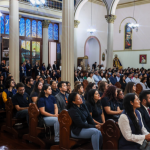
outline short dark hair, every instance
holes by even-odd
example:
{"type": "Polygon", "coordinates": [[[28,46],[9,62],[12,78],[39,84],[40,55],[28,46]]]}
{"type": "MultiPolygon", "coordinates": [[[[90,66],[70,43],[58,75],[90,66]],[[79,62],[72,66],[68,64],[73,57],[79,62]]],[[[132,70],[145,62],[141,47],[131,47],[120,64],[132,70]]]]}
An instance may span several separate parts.
{"type": "Polygon", "coordinates": [[[53,83],[53,82],[57,82],[53,80],[51,80],[50,83],[51,86],[53,83]]]}
{"type": "Polygon", "coordinates": [[[33,78],[32,77],[28,77],[26,80],[26,84],[29,84],[27,83],[31,81],[29,80],[33,78]]]}
{"type": "Polygon", "coordinates": [[[139,96],[140,101],[141,101],[142,103],[143,99],[147,100],[147,95],[150,94],[150,91],[146,90],[144,91],[142,91],[139,96]]]}
{"type": "Polygon", "coordinates": [[[5,88],[8,89],[10,87],[11,81],[15,81],[12,79],[10,79],[6,81],[6,83],[5,88]]]}
{"type": "Polygon", "coordinates": [[[66,81],[67,87],[69,83],[72,84],[68,81],[66,81]]]}
{"type": "Polygon", "coordinates": [[[74,91],[78,93],[78,90],[82,87],[84,86],[82,84],[78,84],[76,88],[77,91],[74,91]]]}
{"type": "Polygon", "coordinates": [[[67,83],[64,81],[62,81],[58,83],[58,89],[61,88],[62,88],[62,84],[66,83],[65,84],[67,83]]]}
{"type": "Polygon", "coordinates": [[[36,80],[38,76],[41,77],[39,76],[41,75],[37,75],[36,78],[36,80]]]}
{"type": "Polygon", "coordinates": [[[21,83],[17,83],[16,87],[17,91],[20,87],[25,87],[25,85],[24,84],[20,82],[21,83]]]}

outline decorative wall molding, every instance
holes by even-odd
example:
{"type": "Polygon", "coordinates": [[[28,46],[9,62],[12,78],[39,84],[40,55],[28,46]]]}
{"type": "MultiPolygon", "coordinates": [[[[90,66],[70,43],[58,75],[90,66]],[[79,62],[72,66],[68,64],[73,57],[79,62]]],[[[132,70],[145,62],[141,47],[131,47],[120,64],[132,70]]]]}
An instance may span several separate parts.
{"type": "Polygon", "coordinates": [[[150,49],[142,49],[140,50],[113,50],[113,52],[126,52],[124,51],[130,52],[143,51],[150,51],[150,49]]]}
{"type": "Polygon", "coordinates": [[[116,16],[114,15],[106,15],[105,17],[108,23],[114,23],[114,22],[116,18],[116,16]]]}
{"type": "Polygon", "coordinates": [[[102,0],[87,0],[90,2],[100,5],[105,6],[105,5],[102,0]]]}
{"type": "Polygon", "coordinates": [[[80,21],[76,20],[74,20],[74,28],[78,28],[78,26],[80,23],[80,21]]]}
{"type": "Polygon", "coordinates": [[[50,23],[50,20],[43,20],[42,22],[43,28],[48,28],[50,23]]]}

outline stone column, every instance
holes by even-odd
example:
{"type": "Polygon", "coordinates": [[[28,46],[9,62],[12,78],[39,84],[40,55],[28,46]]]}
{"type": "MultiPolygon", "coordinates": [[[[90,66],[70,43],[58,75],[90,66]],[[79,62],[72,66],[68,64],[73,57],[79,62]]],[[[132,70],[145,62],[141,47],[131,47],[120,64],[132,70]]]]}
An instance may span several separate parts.
{"type": "Polygon", "coordinates": [[[46,20],[45,20],[42,22],[43,26],[43,50],[42,63],[45,63],[46,69],[48,65],[48,28],[50,21],[46,20]]]}
{"type": "Polygon", "coordinates": [[[80,21],[76,20],[74,20],[74,65],[76,70],[77,68],[77,30],[78,26],[80,23],[80,21]]]}
{"type": "Polygon", "coordinates": [[[72,0],[63,0],[63,4],[62,19],[62,69],[61,80],[64,81],[69,81],[71,83],[71,87],[73,90],[74,86],[74,1],[72,0]]]}
{"type": "Polygon", "coordinates": [[[16,83],[20,82],[19,81],[20,76],[19,73],[19,68],[20,64],[19,57],[19,4],[18,0],[9,0],[9,13],[10,17],[9,15],[10,20],[9,27],[10,27],[9,30],[9,71],[12,75],[13,76],[16,83]]]}
{"type": "Polygon", "coordinates": [[[116,16],[114,15],[109,15],[105,16],[105,17],[108,23],[108,33],[107,37],[108,35],[107,42],[107,66],[106,64],[107,68],[113,68],[113,39],[114,25],[114,21],[116,18],[116,16]]]}

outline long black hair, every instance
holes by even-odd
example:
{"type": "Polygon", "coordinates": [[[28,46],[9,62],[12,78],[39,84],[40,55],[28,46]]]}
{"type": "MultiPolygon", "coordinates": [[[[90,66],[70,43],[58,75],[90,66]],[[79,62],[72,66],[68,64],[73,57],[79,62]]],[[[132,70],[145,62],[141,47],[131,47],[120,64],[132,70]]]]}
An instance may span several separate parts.
{"type": "Polygon", "coordinates": [[[40,93],[38,89],[38,85],[43,82],[39,81],[37,81],[35,84],[35,85],[31,93],[31,95],[35,92],[39,94],[40,93]]]}
{"type": "Polygon", "coordinates": [[[78,93],[74,92],[70,94],[69,95],[68,99],[68,103],[66,107],[68,109],[69,109],[74,105],[73,102],[74,100],[75,102],[75,99],[78,93]]]}
{"type": "Polygon", "coordinates": [[[134,102],[135,96],[137,94],[133,93],[130,93],[126,94],[123,101],[124,109],[129,117],[131,119],[134,126],[137,132],[137,134],[141,134],[142,133],[140,127],[138,123],[135,115],[134,114],[133,106],[132,106],[130,102],[134,102]]]}
{"type": "Polygon", "coordinates": [[[47,87],[51,87],[50,86],[49,84],[44,84],[41,92],[38,98],[38,99],[42,97],[45,97],[45,92],[43,92],[49,88],[47,87]]]}

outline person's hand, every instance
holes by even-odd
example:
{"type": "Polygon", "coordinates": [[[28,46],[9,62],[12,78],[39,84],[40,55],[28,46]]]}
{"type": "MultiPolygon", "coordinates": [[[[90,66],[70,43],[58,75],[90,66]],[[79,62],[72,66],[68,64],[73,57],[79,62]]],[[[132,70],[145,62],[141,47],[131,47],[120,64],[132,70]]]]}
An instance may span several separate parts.
{"type": "Polygon", "coordinates": [[[146,135],[145,136],[145,140],[150,141],[150,134],[146,135]]]}
{"type": "Polygon", "coordinates": [[[101,127],[99,124],[97,125],[94,126],[99,130],[101,129],[101,127]]]}
{"type": "Polygon", "coordinates": [[[105,124],[103,123],[99,123],[100,126],[103,126],[105,124]]]}
{"type": "Polygon", "coordinates": [[[120,114],[124,111],[122,110],[120,110],[119,109],[118,114],[120,114]]]}
{"type": "Polygon", "coordinates": [[[58,117],[59,115],[58,114],[54,114],[53,117],[58,117]]]}

